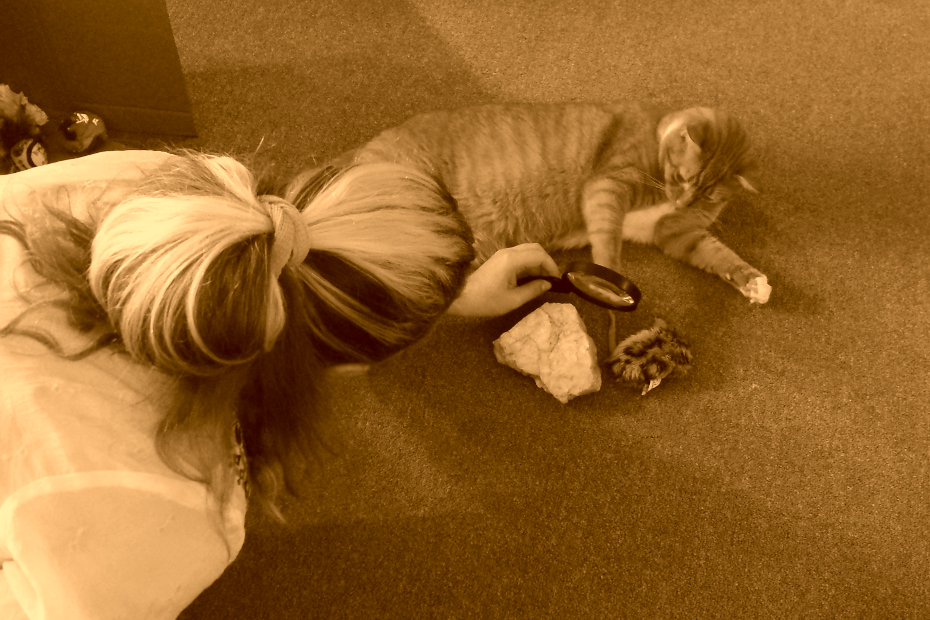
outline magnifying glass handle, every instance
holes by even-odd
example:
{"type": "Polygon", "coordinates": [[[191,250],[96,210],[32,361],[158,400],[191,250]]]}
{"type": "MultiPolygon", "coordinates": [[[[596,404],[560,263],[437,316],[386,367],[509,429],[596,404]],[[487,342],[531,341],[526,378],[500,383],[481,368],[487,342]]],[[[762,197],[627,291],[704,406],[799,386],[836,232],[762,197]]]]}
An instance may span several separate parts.
{"type": "Polygon", "coordinates": [[[535,280],[546,280],[552,285],[549,292],[560,293],[568,293],[572,292],[570,283],[559,277],[541,275],[523,276],[517,280],[517,286],[521,286],[535,280]]]}

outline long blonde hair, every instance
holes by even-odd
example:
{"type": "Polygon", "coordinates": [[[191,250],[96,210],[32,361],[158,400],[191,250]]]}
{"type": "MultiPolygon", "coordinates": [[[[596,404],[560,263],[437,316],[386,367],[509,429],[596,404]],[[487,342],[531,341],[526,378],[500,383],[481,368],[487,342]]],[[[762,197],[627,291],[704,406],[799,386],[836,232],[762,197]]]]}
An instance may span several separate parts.
{"type": "Polygon", "coordinates": [[[150,174],[131,195],[109,208],[95,229],[49,205],[55,220],[27,216],[0,229],[25,243],[30,261],[40,274],[69,291],[68,307],[73,325],[83,331],[104,332],[88,350],[66,355],[50,338],[11,323],[0,331],[34,336],[68,357],[79,357],[104,346],[115,346],[136,360],[157,367],[177,379],[155,441],[163,460],[178,471],[207,484],[224,504],[231,488],[228,462],[233,440],[230,430],[236,420],[241,426],[252,489],[271,512],[279,489],[293,490],[318,445],[317,426],[326,406],[320,378],[326,366],[346,361],[377,362],[421,338],[460,292],[473,253],[471,233],[448,194],[429,176],[390,163],[313,171],[300,175],[280,194],[296,206],[309,233],[311,248],[302,264],[285,267],[277,279],[270,273],[269,260],[275,235],[267,200],[261,200],[260,182],[244,165],[229,157],[186,153],[169,159],[150,174]]]}

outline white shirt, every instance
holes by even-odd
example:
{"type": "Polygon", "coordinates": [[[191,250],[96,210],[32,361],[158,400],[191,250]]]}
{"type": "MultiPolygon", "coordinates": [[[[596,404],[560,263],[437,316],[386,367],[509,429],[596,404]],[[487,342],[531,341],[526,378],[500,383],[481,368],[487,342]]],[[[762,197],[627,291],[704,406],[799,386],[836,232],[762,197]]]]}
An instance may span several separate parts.
{"type": "MultiPolygon", "coordinates": [[[[65,361],[34,340],[19,336],[0,336],[0,620],[28,619],[33,620],[173,619],[225,570],[238,554],[244,539],[245,495],[238,485],[228,508],[221,517],[205,487],[174,472],[159,459],[154,446],[155,429],[164,414],[151,396],[172,389],[165,375],[104,349],[80,361],[65,361]]],[[[147,167],[172,155],[143,151],[106,152],[0,177],[0,220],[22,210],[40,208],[41,198],[70,206],[74,215],[87,221],[130,189],[147,167]]],[[[14,238],[0,234],[0,325],[6,325],[27,306],[14,289],[41,281],[23,261],[24,249],[14,238]]],[[[79,350],[85,338],[68,327],[63,317],[51,311],[36,325],[52,326],[52,334],[70,350],[79,350]]]]}

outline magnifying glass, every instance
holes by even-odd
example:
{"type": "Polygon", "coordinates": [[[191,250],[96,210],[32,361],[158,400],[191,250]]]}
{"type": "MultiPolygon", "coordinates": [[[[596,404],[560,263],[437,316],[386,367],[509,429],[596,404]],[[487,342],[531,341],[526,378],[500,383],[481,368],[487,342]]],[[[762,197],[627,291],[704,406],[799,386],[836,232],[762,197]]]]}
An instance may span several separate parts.
{"type": "Polygon", "coordinates": [[[643,296],[635,284],[617,272],[588,261],[573,261],[566,266],[561,277],[536,275],[519,278],[516,284],[519,286],[531,281],[541,279],[548,281],[552,285],[549,292],[558,293],[573,293],[592,303],[605,308],[626,312],[635,310],[643,296]]]}

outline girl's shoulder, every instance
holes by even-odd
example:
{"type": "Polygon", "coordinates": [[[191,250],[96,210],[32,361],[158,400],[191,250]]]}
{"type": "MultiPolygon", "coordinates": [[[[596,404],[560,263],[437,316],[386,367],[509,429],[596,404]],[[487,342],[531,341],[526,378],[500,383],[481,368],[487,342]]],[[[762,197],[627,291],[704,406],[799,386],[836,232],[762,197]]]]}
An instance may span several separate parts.
{"type": "Polygon", "coordinates": [[[118,200],[133,188],[139,180],[160,164],[175,156],[161,151],[131,151],[109,151],[55,163],[12,174],[0,176],[0,218],[7,219],[16,216],[24,210],[33,209],[42,204],[66,210],[79,219],[86,220],[93,215],[93,206],[118,200]]]}

